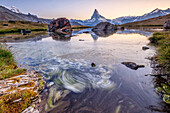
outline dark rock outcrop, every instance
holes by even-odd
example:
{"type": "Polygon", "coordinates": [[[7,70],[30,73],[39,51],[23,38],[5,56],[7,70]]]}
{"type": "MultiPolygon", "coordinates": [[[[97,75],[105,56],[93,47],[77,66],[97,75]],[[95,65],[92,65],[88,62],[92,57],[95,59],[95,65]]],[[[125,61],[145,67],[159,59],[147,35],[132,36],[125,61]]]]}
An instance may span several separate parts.
{"type": "Polygon", "coordinates": [[[142,65],[137,65],[136,63],[132,62],[123,62],[121,63],[131,69],[136,70],[139,68],[142,68],[146,66],[142,65]]]}
{"type": "Polygon", "coordinates": [[[96,67],[96,64],[92,62],[91,65],[92,67],[96,67]]]}
{"type": "Polygon", "coordinates": [[[64,18],[58,18],[58,19],[51,21],[49,25],[48,26],[48,31],[50,32],[54,32],[60,34],[67,34],[65,35],[70,34],[71,34],[72,30],[71,25],[68,19],[64,18]]]}
{"type": "Polygon", "coordinates": [[[79,39],[79,41],[85,41],[83,39],[79,39]]]}
{"type": "Polygon", "coordinates": [[[169,30],[170,28],[170,21],[169,20],[165,22],[163,26],[165,28],[163,29],[169,30]]]}
{"type": "Polygon", "coordinates": [[[146,50],[150,48],[145,46],[144,46],[143,45],[142,50],[146,50]]]}
{"type": "Polygon", "coordinates": [[[103,31],[112,30],[116,29],[115,25],[112,24],[108,22],[101,22],[95,26],[92,30],[93,31],[103,31]]]}

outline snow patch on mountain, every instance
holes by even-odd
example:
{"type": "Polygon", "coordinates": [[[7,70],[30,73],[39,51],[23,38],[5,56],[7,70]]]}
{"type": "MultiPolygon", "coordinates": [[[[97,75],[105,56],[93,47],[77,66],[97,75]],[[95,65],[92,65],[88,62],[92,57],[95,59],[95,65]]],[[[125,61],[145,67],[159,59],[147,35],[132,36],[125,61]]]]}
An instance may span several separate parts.
{"type": "Polygon", "coordinates": [[[123,24],[133,22],[145,20],[152,18],[153,18],[166,15],[169,14],[170,14],[170,9],[169,8],[165,10],[162,10],[157,8],[155,9],[149,13],[147,13],[141,16],[132,16],[120,17],[112,20],[111,22],[115,24],[123,24]]]}
{"type": "Polygon", "coordinates": [[[20,11],[20,10],[14,6],[12,6],[11,8],[11,12],[12,11],[16,13],[23,13],[21,12],[20,11]]]}

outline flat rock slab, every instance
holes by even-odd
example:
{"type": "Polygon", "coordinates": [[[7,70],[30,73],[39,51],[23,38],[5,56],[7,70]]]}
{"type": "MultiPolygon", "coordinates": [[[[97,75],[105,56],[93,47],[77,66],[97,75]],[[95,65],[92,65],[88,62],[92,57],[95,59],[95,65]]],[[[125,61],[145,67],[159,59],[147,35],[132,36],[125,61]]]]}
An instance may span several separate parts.
{"type": "Polygon", "coordinates": [[[26,89],[30,89],[37,93],[38,93],[39,87],[40,86],[39,81],[41,78],[40,79],[40,74],[34,71],[32,71],[23,75],[20,75],[6,79],[2,80],[0,80],[0,95],[9,94],[14,93],[19,90],[20,91],[26,89]]]}

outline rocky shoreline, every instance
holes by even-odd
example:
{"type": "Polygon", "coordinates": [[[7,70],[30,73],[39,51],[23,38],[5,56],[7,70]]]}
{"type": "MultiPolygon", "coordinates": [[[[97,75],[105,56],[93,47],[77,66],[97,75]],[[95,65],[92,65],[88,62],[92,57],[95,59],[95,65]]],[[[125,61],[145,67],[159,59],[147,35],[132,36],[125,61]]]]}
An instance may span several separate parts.
{"type": "MultiPolygon", "coordinates": [[[[4,97],[10,95],[16,95],[18,92],[29,91],[32,93],[36,94],[33,96],[27,97],[29,98],[31,102],[28,108],[21,112],[24,113],[32,112],[39,113],[38,105],[41,101],[41,95],[40,95],[42,90],[43,90],[45,85],[45,81],[43,79],[40,74],[34,71],[31,71],[24,74],[12,77],[2,80],[0,80],[0,99],[2,102],[3,98],[4,97]]],[[[8,98],[5,100],[9,99],[11,104],[12,104],[11,106],[15,104],[21,103],[24,99],[25,97],[23,96],[21,97],[12,98],[8,98]]],[[[6,104],[5,101],[4,101],[5,105],[6,104]]],[[[9,101],[6,101],[7,102],[9,102],[9,101]]],[[[1,103],[3,104],[3,102],[1,103]]],[[[2,108],[1,109],[2,111],[2,108]]]]}

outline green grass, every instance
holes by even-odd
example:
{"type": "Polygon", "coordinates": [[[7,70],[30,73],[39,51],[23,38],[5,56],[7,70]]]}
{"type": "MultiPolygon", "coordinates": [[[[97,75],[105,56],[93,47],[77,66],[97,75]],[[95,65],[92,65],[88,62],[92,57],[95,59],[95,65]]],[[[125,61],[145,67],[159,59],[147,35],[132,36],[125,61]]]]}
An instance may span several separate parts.
{"type": "Polygon", "coordinates": [[[11,33],[17,33],[21,31],[21,30],[25,30],[28,29],[32,31],[44,31],[48,29],[46,28],[25,28],[27,29],[23,28],[24,29],[20,28],[8,28],[10,29],[5,29],[0,31],[0,34],[11,33]]]}
{"type": "Polygon", "coordinates": [[[22,74],[26,72],[26,69],[24,69],[18,68],[14,59],[12,53],[1,45],[0,46],[0,80],[12,77],[12,76],[16,76],[22,74]]]}
{"type": "Polygon", "coordinates": [[[42,31],[47,30],[47,24],[33,22],[27,21],[14,21],[14,23],[12,23],[8,21],[0,21],[0,34],[10,33],[14,33],[19,32],[23,29],[25,30],[28,29],[32,31],[42,31]],[[3,25],[5,24],[6,26],[3,25]]]}
{"type": "Polygon", "coordinates": [[[72,26],[72,29],[81,29],[92,28],[91,26],[72,26]]]}
{"type": "Polygon", "coordinates": [[[166,31],[162,32],[158,32],[154,33],[152,37],[149,38],[150,42],[155,45],[158,49],[158,59],[159,61],[167,71],[169,74],[170,72],[170,31],[166,31]]]}
{"type": "MultiPolygon", "coordinates": [[[[17,89],[17,92],[9,94],[0,95],[0,113],[20,113],[31,105],[32,101],[33,103],[32,99],[35,99],[37,97],[38,93],[34,92],[32,89],[28,89],[22,90],[17,89]],[[18,100],[19,98],[19,101],[15,101],[18,100]]],[[[12,77],[12,76],[16,76],[21,74],[26,73],[26,69],[22,69],[17,67],[16,63],[11,52],[0,44],[0,80],[12,77]]],[[[40,88],[40,92],[44,87],[44,85],[45,83],[42,78],[40,74],[39,76],[40,88]]],[[[19,87],[32,87],[36,84],[34,82],[30,82],[27,84],[22,85],[19,87]]],[[[14,81],[14,83],[18,81],[18,82],[21,80],[16,79],[16,81],[14,81]]],[[[12,90],[14,89],[9,89],[12,90]]]]}

